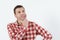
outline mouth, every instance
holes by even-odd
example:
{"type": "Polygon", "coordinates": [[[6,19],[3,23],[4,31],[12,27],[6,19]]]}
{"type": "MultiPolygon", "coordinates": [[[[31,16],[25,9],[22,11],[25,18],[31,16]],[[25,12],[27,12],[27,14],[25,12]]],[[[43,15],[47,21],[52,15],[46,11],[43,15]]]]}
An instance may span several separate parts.
{"type": "Polygon", "coordinates": [[[25,15],[20,16],[23,18],[24,18],[27,16],[25,15]]]}

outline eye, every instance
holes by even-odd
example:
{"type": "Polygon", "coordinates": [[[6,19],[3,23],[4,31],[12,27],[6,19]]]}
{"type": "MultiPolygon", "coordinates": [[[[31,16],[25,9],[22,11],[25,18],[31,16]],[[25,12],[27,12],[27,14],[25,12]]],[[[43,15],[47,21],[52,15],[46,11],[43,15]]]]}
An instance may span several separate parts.
{"type": "Polygon", "coordinates": [[[24,12],[24,11],[25,10],[21,11],[24,12]]]}
{"type": "Polygon", "coordinates": [[[19,10],[18,13],[21,13],[19,10]]]}

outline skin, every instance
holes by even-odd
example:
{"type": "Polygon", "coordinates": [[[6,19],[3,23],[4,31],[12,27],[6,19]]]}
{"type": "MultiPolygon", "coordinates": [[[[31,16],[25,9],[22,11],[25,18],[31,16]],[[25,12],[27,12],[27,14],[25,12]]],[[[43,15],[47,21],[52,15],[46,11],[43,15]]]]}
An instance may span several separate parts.
{"type": "Polygon", "coordinates": [[[24,27],[25,27],[29,26],[26,24],[28,24],[28,20],[26,18],[26,13],[24,8],[22,6],[21,8],[17,8],[15,11],[15,14],[14,14],[17,19],[18,23],[21,24],[22,23],[24,27]]]}

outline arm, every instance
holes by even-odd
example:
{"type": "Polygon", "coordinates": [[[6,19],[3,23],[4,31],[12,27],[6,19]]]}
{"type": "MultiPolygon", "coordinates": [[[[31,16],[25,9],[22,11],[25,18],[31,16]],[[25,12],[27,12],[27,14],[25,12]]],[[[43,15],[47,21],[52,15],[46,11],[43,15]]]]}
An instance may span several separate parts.
{"type": "Polygon", "coordinates": [[[7,26],[9,36],[11,40],[14,40],[15,39],[13,29],[12,31],[12,26],[13,25],[9,24],[7,26]]]}
{"type": "Polygon", "coordinates": [[[13,25],[9,24],[7,26],[9,36],[11,40],[21,40],[25,33],[24,32],[24,31],[17,30],[14,26],[13,28],[13,25]]]}
{"type": "Polygon", "coordinates": [[[37,32],[37,34],[41,35],[43,38],[43,40],[51,40],[52,39],[52,35],[49,33],[47,32],[49,31],[47,31],[43,28],[42,27],[37,25],[36,23],[35,25],[37,32]]]}

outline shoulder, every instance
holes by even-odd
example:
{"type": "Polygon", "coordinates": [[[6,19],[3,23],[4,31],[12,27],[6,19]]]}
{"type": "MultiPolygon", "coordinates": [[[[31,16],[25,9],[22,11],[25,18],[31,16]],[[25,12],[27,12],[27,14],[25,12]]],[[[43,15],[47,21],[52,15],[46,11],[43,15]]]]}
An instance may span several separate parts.
{"type": "Polygon", "coordinates": [[[7,26],[7,28],[9,28],[13,27],[15,23],[8,23],[7,26]]]}
{"type": "Polygon", "coordinates": [[[14,24],[15,23],[8,23],[7,26],[10,26],[14,24]]]}
{"type": "Polygon", "coordinates": [[[33,21],[29,21],[29,23],[30,25],[35,24],[33,21]]]}
{"type": "Polygon", "coordinates": [[[37,23],[33,21],[29,21],[29,25],[35,26],[39,26],[38,25],[37,23]]]}

